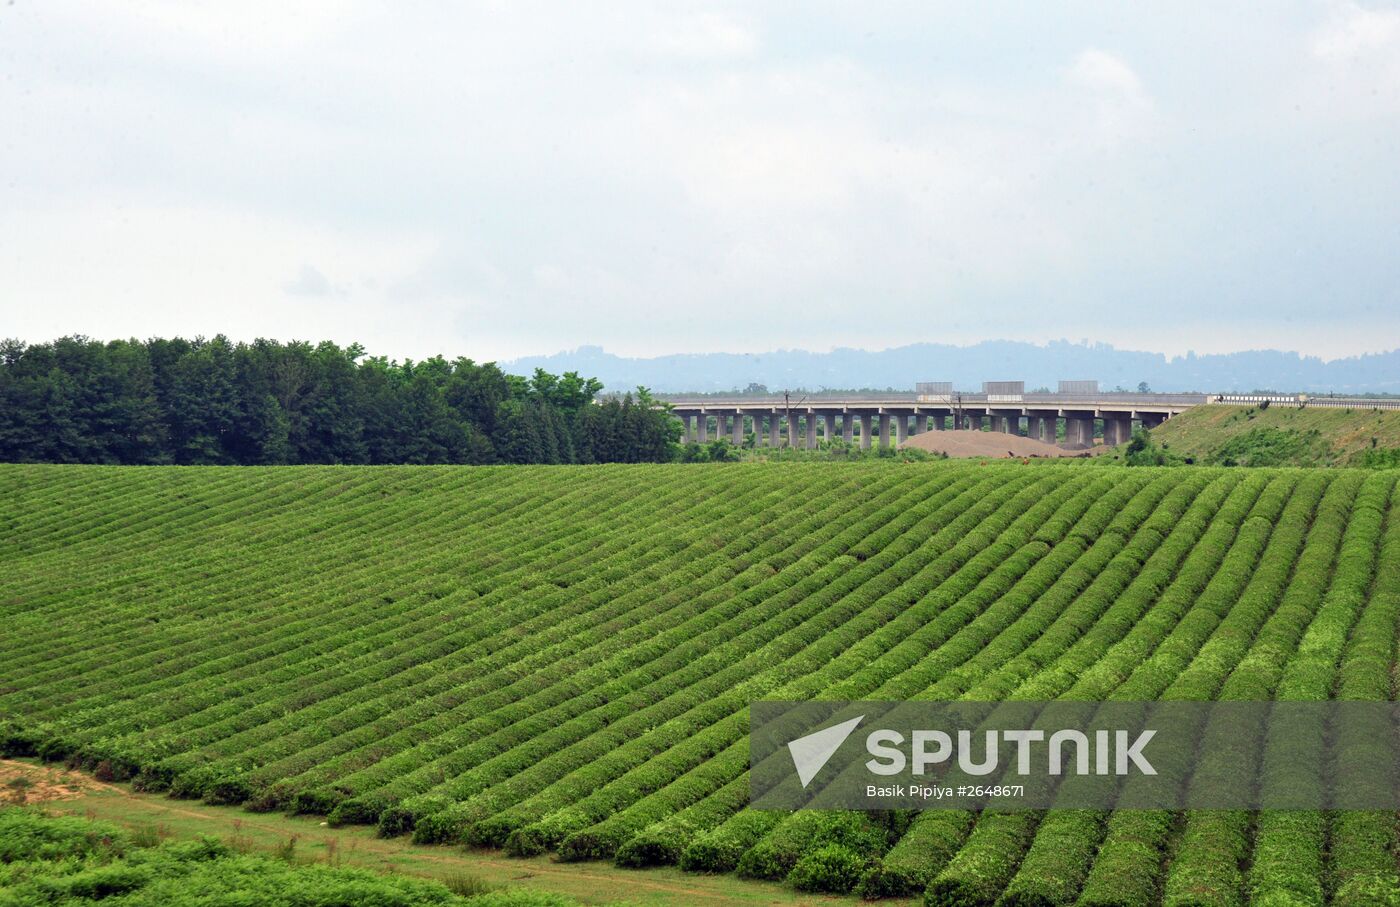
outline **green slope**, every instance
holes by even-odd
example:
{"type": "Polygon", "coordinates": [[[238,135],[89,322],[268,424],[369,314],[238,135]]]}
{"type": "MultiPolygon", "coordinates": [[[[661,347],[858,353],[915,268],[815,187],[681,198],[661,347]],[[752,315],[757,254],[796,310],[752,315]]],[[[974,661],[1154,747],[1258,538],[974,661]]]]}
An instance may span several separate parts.
{"type": "Polygon", "coordinates": [[[1266,408],[1215,405],[1194,407],[1151,431],[1153,439],[1177,455],[1193,458],[1196,463],[1280,466],[1359,466],[1380,459],[1387,465],[1400,465],[1400,411],[1320,408],[1302,408],[1277,405],[1266,408]]]}
{"type": "Polygon", "coordinates": [[[928,893],[938,903],[1159,903],[1283,902],[1286,894],[1371,898],[1396,890],[1395,823],[1384,817],[1301,814],[1243,823],[1159,814],[883,815],[747,811],[747,702],[757,698],[1109,699],[1393,697],[1395,624],[1400,611],[1400,532],[1393,471],[1174,469],[877,462],[576,467],[176,468],[0,466],[0,742],[8,752],[69,759],[108,776],[211,802],[329,814],[331,822],[378,823],[383,833],[637,866],[661,863],[875,894],[928,893]]]}

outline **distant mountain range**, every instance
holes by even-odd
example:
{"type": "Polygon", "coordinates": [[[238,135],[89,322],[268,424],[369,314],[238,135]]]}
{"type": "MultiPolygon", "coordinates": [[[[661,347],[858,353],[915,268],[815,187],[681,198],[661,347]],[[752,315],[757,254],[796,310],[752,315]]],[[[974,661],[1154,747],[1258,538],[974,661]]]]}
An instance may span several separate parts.
{"type": "Polygon", "coordinates": [[[1157,392],[1241,392],[1268,390],[1315,393],[1400,393],[1400,350],[1332,360],[1273,350],[1168,357],[1159,353],[1115,349],[1109,345],[1057,341],[1042,345],[1013,341],[987,341],[969,346],[922,343],[882,350],[837,349],[826,353],[792,350],[747,354],[716,353],[663,355],[652,358],[622,358],[593,345],[545,356],[521,358],[501,365],[510,373],[529,374],[537,367],[556,373],[572,370],[601,379],[608,390],[621,391],[643,386],[660,393],[727,391],[758,383],[771,390],[870,389],[912,390],[917,381],[952,381],[957,389],[977,390],[985,380],[1025,380],[1027,390],[1043,386],[1053,390],[1060,379],[1097,379],[1101,389],[1136,389],[1141,381],[1157,392]]]}

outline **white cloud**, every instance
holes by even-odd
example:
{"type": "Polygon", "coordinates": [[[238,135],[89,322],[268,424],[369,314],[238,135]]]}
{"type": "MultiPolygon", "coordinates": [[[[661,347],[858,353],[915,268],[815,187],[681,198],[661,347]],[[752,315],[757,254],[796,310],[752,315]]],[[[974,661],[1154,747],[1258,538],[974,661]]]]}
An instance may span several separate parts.
{"type": "Polygon", "coordinates": [[[380,337],[416,347],[414,320],[363,285],[416,268],[429,251],[423,242],[374,232],[341,231],[224,209],[124,207],[0,211],[0,286],[5,286],[3,311],[8,333],[34,340],[76,333],[107,337],[232,334],[246,339],[256,335],[308,339],[360,340],[386,352],[380,337]],[[300,257],[308,256],[357,285],[353,290],[336,285],[300,257]]]}
{"type": "Polygon", "coordinates": [[[1301,74],[1295,104],[1319,129],[1332,129],[1336,123],[1367,123],[1377,117],[1391,117],[1400,112],[1400,9],[1371,9],[1349,2],[1333,4],[1326,20],[1311,33],[1308,45],[1311,66],[1300,67],[1301,74]]]}
{"type": "Polygon", "coordinates": [[[1367,9],[1350,2],[1336,6],[1330,21],[1316,31],[1311,42],[1312,52],[1319,58],[1329,61],[1354,61],[1374,55],[1393,55],[1400,51],[1400,9],[1367,9]]]}
{"type": "Polygon", "coordinates": [[[11,331],[38,338],[63,330],[350,336],[397,356],[459,351],[488,359],[593,343],[628,352],[901,343],[926,337],[986,337],[1100,324],[1104,340],[1140,339],[1163,325],[1207,326],[1219,300],[1309,337],[1320,293],[1345,316],[1399,309],[1395,256],[1381,250],[1400,198],[1400,179],[1384,160],[1400,140],[1390,89],[1396,82],[1388,16],[1347,5],[1285,16],[1268,7],[1229,7],[1207,22],[1146,9],[997,13],[952,6],[924,10],[625,3],[588,7],[531,1],[431,7],[359,1],[304,10],[268,3],[210,8],[178,1],[101,8],[58,0],[0,8],[0,55],[12,63],[0,97],[8,121],[0,156],[0,309],[11,331]]]}
{"type": "Polygon", "coordinates": [[[754,30],[718,12],[698,12],[664,24],[648,36],[643,46],[652,54],[693,59],[726,58],[750,56],[758,50],[759,40],[754,30]]]}
{"type": "Polygon", "coordinates": [[[283,284],[282,289],[290,295],[316,297],[325,296],[344,292],[334,287],[325,275],[312,265],[303,263],[295,276],[283,284]]]}
{"type": "Polygon", "coordinates": [[[1087,49],[1077,55],[1065,74],[1067,83],[1087,94],[1094,115],[1081,134],[1089,137],[1091,144],[1101,147],[1114,147],[1126,141],[1139,140],[1150,135],[1157,125],[1157,116],[1154,104],[1137,73],[1124,59],[1114,54],[1096,49],[1087,49]]]}
{"type": "Polygon", "coordinates": [[[1070,81],[1092,89],[1109,92],[1138,103],[1146,102],[1141,80],[1131,67],[1122,58],[1101,50],[1088,49],[1081,52],[1074,60],[1068,71],[1070,81]]]}

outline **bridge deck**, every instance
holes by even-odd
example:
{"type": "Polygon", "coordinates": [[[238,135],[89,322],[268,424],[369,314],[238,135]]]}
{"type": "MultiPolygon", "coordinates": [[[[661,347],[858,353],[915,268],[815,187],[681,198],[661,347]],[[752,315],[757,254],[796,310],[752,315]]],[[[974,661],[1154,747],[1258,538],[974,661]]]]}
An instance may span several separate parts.
{"type": "Polygon", "coordinates": [[[1134,420],[1150,428],[1197,405],[1268,405],[1400,409],[1400,399],[1315,397],[1288,395],[1147,394],[1101,392],[1094,394],[1029,393],[1011,394],[959,393],[931,395],[889,393],[861,395],[812,394],[794,398],[777,395],[751,396],[657,395],[658,402],[669,405],[685,427],[685,441],[708,442],[711,418],[715,421],[715,438],[728,437],[735,445],[745,441],[750,423],[755,445],[818,447],[818,423],[825,441],[859,442],[862,448],[890,445],[893,426],[895,444],[902,443],[912,434],[951,427],[981,429],[986,418],[992,431],[1021,435],[1024,418],[1026,436],[1074,449],[1093,448],[1099,435],[1110,446],[1129,440],[1134,420]]]}

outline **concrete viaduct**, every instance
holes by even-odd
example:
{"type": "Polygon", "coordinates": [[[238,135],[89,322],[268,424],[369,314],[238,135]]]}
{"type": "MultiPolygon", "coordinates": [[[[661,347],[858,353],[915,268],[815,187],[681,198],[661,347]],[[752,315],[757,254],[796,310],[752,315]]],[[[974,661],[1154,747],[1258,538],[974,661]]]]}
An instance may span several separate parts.
{"type": "Polygon", "coordinates": [[[1193,406],[1217,400],[1211,395],[1133,394],[969,393],[850,396],[835,398],[810,397],[789,401],[780,396],[750,397],[659,396],[683,422],[685,442],[707,443],[712,439],[727,439],[738,446],[751,431],[760,446],[803,446],[814,449],[820,440],[853,443],[858,437],[861,448],[885,447],[927,430],[972,429],[1023,435],[1070,449],[1086,449],[1094,446],[1096,422],[1101,422],[1104,442],[1111,445],[1128,441],[1134,422],[1150,428],[1193,406]]]}

